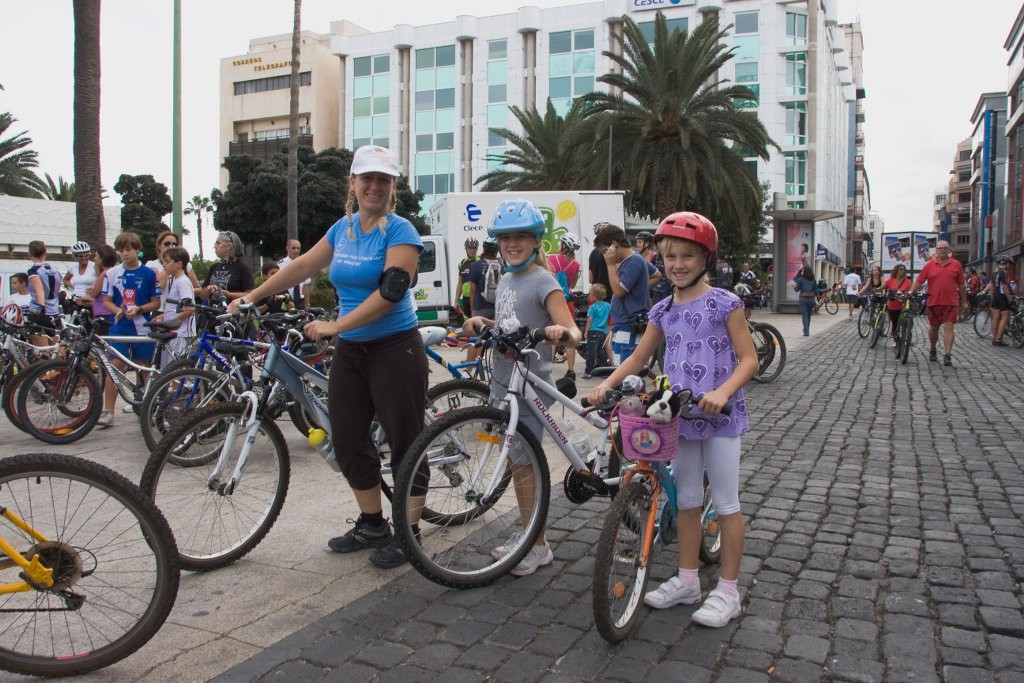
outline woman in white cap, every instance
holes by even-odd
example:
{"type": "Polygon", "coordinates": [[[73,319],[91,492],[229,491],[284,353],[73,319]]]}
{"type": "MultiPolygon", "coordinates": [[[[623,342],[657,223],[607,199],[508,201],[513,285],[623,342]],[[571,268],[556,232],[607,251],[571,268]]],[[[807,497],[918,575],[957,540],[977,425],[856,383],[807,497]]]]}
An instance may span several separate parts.
{"type": "Polygon", "coordinates": [[[345,216],[332,225],[325,236],[312,248],[241,299],[241,303],[256,301],[294,286],[323,268],[329,268],[329,276],[338,293],[339,317],[334,321],[313,321],[303,330],[312,339],[337,338],[331,366],[328,401],[336,459],[354,494],[361,514],[350,531],[327,542],[332,551],[346,553],[373,548],[370,561],[385,569],[403,564],[408,557],[383,514],[379,455],[370,442],[370,422],[376,414],[389,437],[393,468],[423,427],[429,369],[420,336],[410,285],[422,250],[422,239],[409,221],[395,214],[399,168],[390,150],[377,146],[364,146],[356,150],[352,162],[345,216]]]}

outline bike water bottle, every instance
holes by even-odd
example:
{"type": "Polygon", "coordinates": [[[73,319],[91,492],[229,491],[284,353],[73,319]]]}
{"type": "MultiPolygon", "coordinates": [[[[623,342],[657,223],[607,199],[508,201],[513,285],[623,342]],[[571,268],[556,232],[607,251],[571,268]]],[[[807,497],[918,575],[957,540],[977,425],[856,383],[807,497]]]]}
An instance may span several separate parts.
{"type": "Polygon", "coordinates": [[[340,472],[340,467],[336,459],[332,440],[328,436],[325,430],[318,428],[310,428],[308,436],[308,440],[309,444],[317,449],[330,467],[336,472],[340,472]]]}
{"type": "Polygon", "coordinates": [[[575,421],[570,418],[566,418],[564,425],[564,432],[571,445],[582,458],[585,458],[588,448],[586,434],[581,430],[577,429],[575,421]]]}

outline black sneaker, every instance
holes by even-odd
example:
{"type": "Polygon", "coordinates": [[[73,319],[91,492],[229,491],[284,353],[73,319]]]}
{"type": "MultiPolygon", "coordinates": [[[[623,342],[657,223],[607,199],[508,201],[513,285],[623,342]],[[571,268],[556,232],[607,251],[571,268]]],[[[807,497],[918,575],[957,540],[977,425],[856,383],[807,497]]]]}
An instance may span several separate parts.
{"type": "Polygon", "coordinates": [[[564,377],[568,379],[575,380],[577,379],[577,376],[574,370],[567,370],[565,373],[564,377]]]}
{"type": "Polygon", "coordinates": [[[380,548],[389,544],[393,538],[389,523],[386,519],[377,526],[365,521],[361,515],[351,530],[342,536],[333,538],[328,541],[328,546],[332,551],[340,553],[349,553],[361,550],[369,547],[380,548]]]}
{"type": "Polygon", "coordinates": [[[400,566],[408,561],[409,554],[404,545],[398,537],[393,537],[387,544],[374,550],[369,557],[371,563],[381,568],[388,569],[400,566]]]}
{"type": "Polygon", "coordinates": [[[944,366],[947,366],[952,367],[952,365],[951,354],[944,354],[944,358],[943,362],[944,366]]]}
{"type": "Polygon", "coordinates": [[[938,358],[937,357],[937,353],[936,349],[932,348],[929,352],[929,361],[933,362],[937,362],[938,358]]]}

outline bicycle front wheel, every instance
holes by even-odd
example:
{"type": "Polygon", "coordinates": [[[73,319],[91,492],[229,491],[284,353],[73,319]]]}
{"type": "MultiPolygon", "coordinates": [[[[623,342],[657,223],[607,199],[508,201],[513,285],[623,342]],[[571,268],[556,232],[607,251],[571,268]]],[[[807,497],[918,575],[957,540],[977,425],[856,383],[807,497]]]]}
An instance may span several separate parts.
{"type": "Polygon", "coordinates": [[[183,568],[195,571],[211,570],[230,564],[250,552],[264,537],[276,521],[285,500],[290,474],[287,444],[277,424],[261,420],[249,451],[241,481],[231,481],[241,452],[247,441],[245,425],[246,404],[226,403],[213,405],[193,412],[177,424],[158,445],[147,462],[140,485],[165,514],[178,542],[178,554],[183,568]],[[175,463],[185,461],[187,467],[175,463]]]}
{"type": "Polygon", "coordinates": [[[839,308],[838,304],[833,297],[829,297],[825,300],[824,305],[826,312],[830,314],[834,314],[838,313],[839,308]]]}
{"type": "Polygon", "coordinates": [[[882,310],[877,311],[874,317],[871,332],[869,348],[875,348],[879,340],[884,334],[886,327],[887,314],[883,308],[882,310]]]}
{"type": "Polygon", "coordinates": [[[913,318],[909,316],[904,316],[901,325],[900,335],[901,341],[901,345],[899,349],[899,357],[901,364],[906,364],[908,360],[910,349],[912,342],[913,318]]]}
{"type": "Polygon", "coordinates": [[[652,510],[652,496],[646,485],[634,480],[622,489],[613,501],[607,514],[597,546],[592,589],[592,599],[595,623],[600,634],[609,642],[617,643],[629,637],[638,625],[638,616],[649,578],[650,552],[652,548],[653,525],[650,521],[652,510]]]}
{"type": "Polygon", "coordinates": [[[230,379],[225,375],[193,367],[183,367],[169,373],[163,372],[146,392],[141,409],[140,428],[147,447],[151,452],[167,432],[185,416],[196,409],[219,402],[230,400],[233,392],[230,379]]]}
{"type": "MultiPolygon", "coordinates": [[[[172,533],[162,515],[132,482],[100,464],[64,455],[32,454],[0,459],[0,503],[48,540],[40,541],[9,522],[2,527],[3,537],[29,559],[35,556],[53,572],[54,586],[5,594],[0,599],[4,626],[0,630],[0,668],[27,675],[58,676],[82,674],[115,663],[142,647],[161,627],[175,602],[180,576],[172,533]]],[[[0,573],[0,583],[18,583],[22,569],[6,558],[0,573]]]]}
{"type": "Polygon", "coordinates": [[[774,381],[781,374],[786,362],[786,348],[784,340],[780,332],[772,325],[765,323],[754,323],[752,335],[758,359],[758,369],[753,378],[756,382],[767,383],[774,381]]]}
{"type": "Polygon", "coordinates": [[[979,337],[985,338],[989,337],[991,330],[991,317],[988,308],[977,312],[974,319],[974,330],[979,337]]]}
{"type": "Polygon", "coordinates": [[[532,547],[543,527],[549,503],[550,483],[548,466],[538,439],[521,425],[507,437],[507,414],[494,408],[481,406],[454,411],[427,426],[403,457],[395,477],[394,517],[395,527],[409,551],[411,564],[427,578],[446,587],[467,588],[487,585],[511,571],[532,547]],[[507,461],[500,458],[502,444],[507,438],[511,443],[507,461]],[[505,493],[512,482],[515,495],[505,493]]]}
{"type": "Polygon", "coordinates": [[[873,312],[870,306],[863,306],[860,311],[857,318],[857,326],[859,338],[867,338],[870,333],[872,328],[871,323],[873,319],[873,312]]]}
{"type": "Polygon", "coordinates": [[[65,444],[75,442],[92,431],[98,421],[102,407],[102,389],[96,376],[81,361],[73,364],[60,360],[51,360],[36,365],[28,373],[19,388],[17,396],[17,409],[24,431],[39,440],[51,444],[65,444]]]}

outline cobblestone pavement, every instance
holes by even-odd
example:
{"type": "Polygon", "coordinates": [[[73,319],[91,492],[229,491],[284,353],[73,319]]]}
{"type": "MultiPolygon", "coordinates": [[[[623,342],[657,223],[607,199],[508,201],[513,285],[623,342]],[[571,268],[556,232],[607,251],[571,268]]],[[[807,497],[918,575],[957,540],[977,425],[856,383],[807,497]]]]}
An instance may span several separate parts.
{"type": "MultiPolygon", "coordinates": [[[[635,637],[617,646],[607,645],[593,626],[590,594],[594,550],[607,500],[572,506],[556,489],[549,516],[555,562],[529,577],[501,579],[489,587],[462,591],[439,588],[412,571],[302,629],[214,680],[545,681],[593,680],[662,681],[1024,681],[1024,617],[1019,584],[1024,577],[1024,353],[1014,348],[995,348],[961,324],[951,368],[928,362],[922,319],[908,365],[898,365],[885,341],[872,351],[845,320],[802,341],[776,383],[747,387],[752,429],[745,437],[740,486],[748,533],[740,580],[744,607],[742,616],[721,630],[691,625],[692,606],[645,612],[635,637]]],[[[651,586],[674,572],[675,549],[658,553],[651,586]]],[[[701,568],[705,591],[713,585],[716,569],[701,568]]]]}

